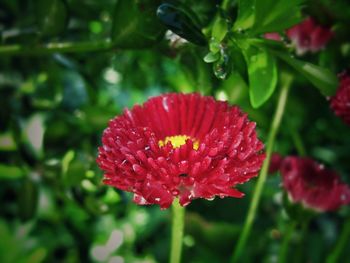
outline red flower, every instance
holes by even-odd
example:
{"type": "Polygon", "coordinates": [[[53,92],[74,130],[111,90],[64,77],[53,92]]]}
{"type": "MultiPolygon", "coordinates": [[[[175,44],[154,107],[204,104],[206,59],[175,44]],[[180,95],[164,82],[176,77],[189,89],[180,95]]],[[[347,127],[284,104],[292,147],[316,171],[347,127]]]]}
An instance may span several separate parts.
{"type": "Polygon", "coordinates": [[[97,161],[100,167],[104,172],[104,183],[126,191],[134,192],[134,202],[141,205],[148,204],[159,204],[161,208],[168,208],[175,197],[179,197],[180,204],[184,206],[190,203],[192,199],[199,198],[211,199],[217,196],[243,197],[243,194],[232,187],[247,181],[258,174],[265,156],[262,152],[263,145],[257,138],[255,130],[256,123],[248,121],[247,117],[237,106],[230,106],[225,102],[215,101],[212,97],[202,96],[198,94],[176,94],[172,93],[156,97],[150,99],[141,106],[137,105],[131,110],[126,109],[123,114],[110,121],[108,128],[104,131],[97,161]]]}
{"type": "Polygon", "coordinates": [[[329,41],[333,35],[333,32],[328,28],[317,25],[315,21],[310,17],[301,23],[287,30],[286,33],[296,48],[296,52],[298,55],[302,55],[309,51],[316,52],[324,48],[329,41]]]}
{"type": "Polygon", "coordinates": [[[334,171],[324,168],[324,166],[308,158],[292,157],[286,157],[282,163],[281,170],[283,185],[292,201],[296,203],[301,203],[306,207],[318,211],[330,211],[337,210],[340,206],[345,205],[350,203],[350,187],[340,181],[338,174],[334,171]]]}
{"type": "Polygon", "coordinates": [[[269,168],[269,174],[272,174],[276,172],[280,169],[283,159],[283,157],[278,153],[273,153],[271,157],[269,168]]]}
{"type": "Polygon", "coordinates": [[[332,108],[336,115],[340,117],[343,121],[349,125],[350,125],[350,76],[349,76],[345,73],[344,73],[340,75],[340,83],[337,91],[335,95],[336,96],[331,97],[330,100],[330,107],[332,108]]]}

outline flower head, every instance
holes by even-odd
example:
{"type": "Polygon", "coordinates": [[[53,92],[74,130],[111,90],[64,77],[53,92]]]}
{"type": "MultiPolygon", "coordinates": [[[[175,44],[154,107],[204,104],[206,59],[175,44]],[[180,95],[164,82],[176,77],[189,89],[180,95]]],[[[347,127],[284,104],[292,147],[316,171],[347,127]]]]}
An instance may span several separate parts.
{"type": "Polygon", "coordinates": [[[100,167],[104,172],[104,182],[117,188],[134,193],[134,202],[141,205],[148,204],[159,204],[161,208],[168,208],[175,197],[179,198],[180,204],[184,206],[190,203],[192,199],[199,198],[211,199],[217,196],[243,197],[243,194],[232,187],[247,181],[258,174],[265,156],[263,152],[263,144],[258,140],[255,130],[255,123],[248,120],[246,115],[237,106],[230,106],[225,102],[215,101],[212,97],[195,94],[177,94],[173,93],[151,98],[141,106],[137,105],[130,110],[126,109],[123,114],[111,120],[102,137],[102,145],[99,149],[97,161],[100,167]]]}
{"type": "Polygon", "coordinates": [[[344,73],[340,75],[340,83],[336,93],[333,97],[330,98],[330,106],[337,116],[339,116],[343,121],[349,125],[350,125],[350,76],[345,73],[344,73]]]}
{"type": "Polygon", "coordinates": [[[276,152],[272,154],[269,167],[269,174],[277,173],[276,172],[280,169],[283,159],[283,157],[278,153],[276,152]]]}
{"type": "Polygon", "coordinates": [[[329,41],[333,35],[333,32],[329,28],[320,26],[310,17],[301,23],[294,26],[286,31],[287,35],[292,42],[296,49],[296,53],[299,55],[303,55],[309,51],[316,52],[324,48],[329,41]]]}
{"type": "Polygon", "coordinates": [[[325,168],[323,165],[318,163],[311,159],[307,158],[295,157],[289,156],[284,159],[281,166],[281,170],[283,185],[287,192],[292,202],[302,204],[306,207],[316,211],[330,211],[337,210],[340,206],[345,205],[350,203],[350,187],[340,181],[340,178],[336,172],[325,168]]]}

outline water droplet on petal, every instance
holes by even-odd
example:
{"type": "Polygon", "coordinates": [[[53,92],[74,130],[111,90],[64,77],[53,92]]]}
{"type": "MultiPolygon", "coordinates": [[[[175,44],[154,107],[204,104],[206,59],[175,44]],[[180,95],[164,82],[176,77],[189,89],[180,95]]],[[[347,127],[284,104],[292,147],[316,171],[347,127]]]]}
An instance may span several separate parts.
{"type": "Polygon", "coordinates": [[[205,198],[207,199],[205,200],[212,201],[215,199],[215,196],[209,198],[205,198]]]}

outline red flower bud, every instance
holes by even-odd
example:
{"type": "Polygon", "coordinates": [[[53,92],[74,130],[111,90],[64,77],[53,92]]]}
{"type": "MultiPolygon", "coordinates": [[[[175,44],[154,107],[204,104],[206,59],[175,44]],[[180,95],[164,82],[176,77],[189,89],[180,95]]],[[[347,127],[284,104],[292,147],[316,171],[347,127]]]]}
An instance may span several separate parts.
{"type": "Polygon", "coordinates": [[[293,157],[286,157],[282,163],[281,170],[283,185],[293,203],[300,203],[304,206],[313,210],[323,212],[337,210],[340,206],[345,205],[350,203],[350,187],[347,185],[341,182],[339,175],[334,171],[325,168],[324,165],[320,164],[309,158],[293,157]]]}
{"type": "Polygon", "coordinates": [[[292,42],[296,49],[296,53],[299,55],[302,55],[310,51],[314,53],[324,48],[325,46],[333,36],[333,32],[329,28],[320,26],[310,17],[301,23],[294,26],[286,31],[287,35],[292,42]]]}
{"type": "Polygon", "coordinates": [[[336,115],[342,119],[346,124],[350,125],[350,76],[345,73],[344,73],[340,75],[340,83],[336,93],[333,97],[330,98],[330,106],[336,115]]]}

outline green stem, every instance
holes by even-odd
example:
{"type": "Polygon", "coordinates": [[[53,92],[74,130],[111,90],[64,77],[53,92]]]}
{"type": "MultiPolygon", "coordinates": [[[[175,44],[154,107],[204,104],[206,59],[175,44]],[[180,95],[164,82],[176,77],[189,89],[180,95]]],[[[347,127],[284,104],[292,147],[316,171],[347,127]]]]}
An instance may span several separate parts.
{"type": "Polygon", "coordinates": [[[299,132],[291,125],[289,125],[289,128],[290,134],[294,143],[294,145],[297,151],[299,156],[307,156],[306,149],[303,142],[299,132]]]}
{"type": "Polygon", "coordinates": [[[183,240],[184,226],[184,222],[185,208],[180,205],[177,199],[175,199],[172,205],[172,231],[171,236],[172,234],[171,243],[171,250],[169,263],[180,263],[181,261],[182,246],[183,240]]]}
{"type": "Polygon", "coordinates": [[[102,51],[109,50],[114,46],[110,40],[100,40],[98,41],[71,42],[54,42],[46,44],[34,45],[27,46],[18,44],[8,45],[0,45],[0,55],[45,55],[59,52],[62,53],[77,52],[81,52],[102,51]]]}
{"type": "Polygon", "coordinates": [[[230,0],[223,0],[221,6],[223,10],[227,10],[228,6],[229,6],[230,0]]]}
{"type": "Polygon", "coordinates": [[[284,263],[286,261],[286,257],[288,253],[289,243],[291,237],[296,227],[297,223],[294,221],[288,225],[288,226],[285,234],[283,240],[283,244],[282,242],[281,248],[279,252],[279,258],[278,262],[280,263],[284,263]]]}
{"type": "MultiPolygon", "coordinates": [[[[303,260],[302,258],[304,253],[305,243],[306,238],[309,226],[310,220],[311,222],[311,217],[308,217],[306,216],[301,223],[301,230],[299,242],[298,247],[294,255],[294,258],[296,263],[303,262],[303,260]]],[[[307,260],[305,259],[304,261],[306,262],[307,260]]],[[[300,220],[299,221],[300,223],[300,220]]]]}
{"type": "Polygon", "coordinates": [[[262,191],[267,177],[268,171],[269,166],[272,153],[277,132],[281,122],[285,107],[288,95],[289,88],[291,84],[292,80],[291,75],[283,75],[282,78],[283,80],[281,89],[276,110],[274,115],[269,134],[267,142],[266,153],[266,158],[264,162],[257,182],[249,209],[243,228],[242,232],[239,238],[238,243],[235,249],[231,259],[233,263],[238,261],[242,253],[244,247],[249,236],[254,219],[255,218],[262,191]]]}
{"type": "Polygon", "coordinates": [[[328,257],[326,261],[326,263],[332,263],[341,262],[338,260],[342,252],[350,240],[350,219],[348,219],[336,244],[334,249],[328,257]]]}

